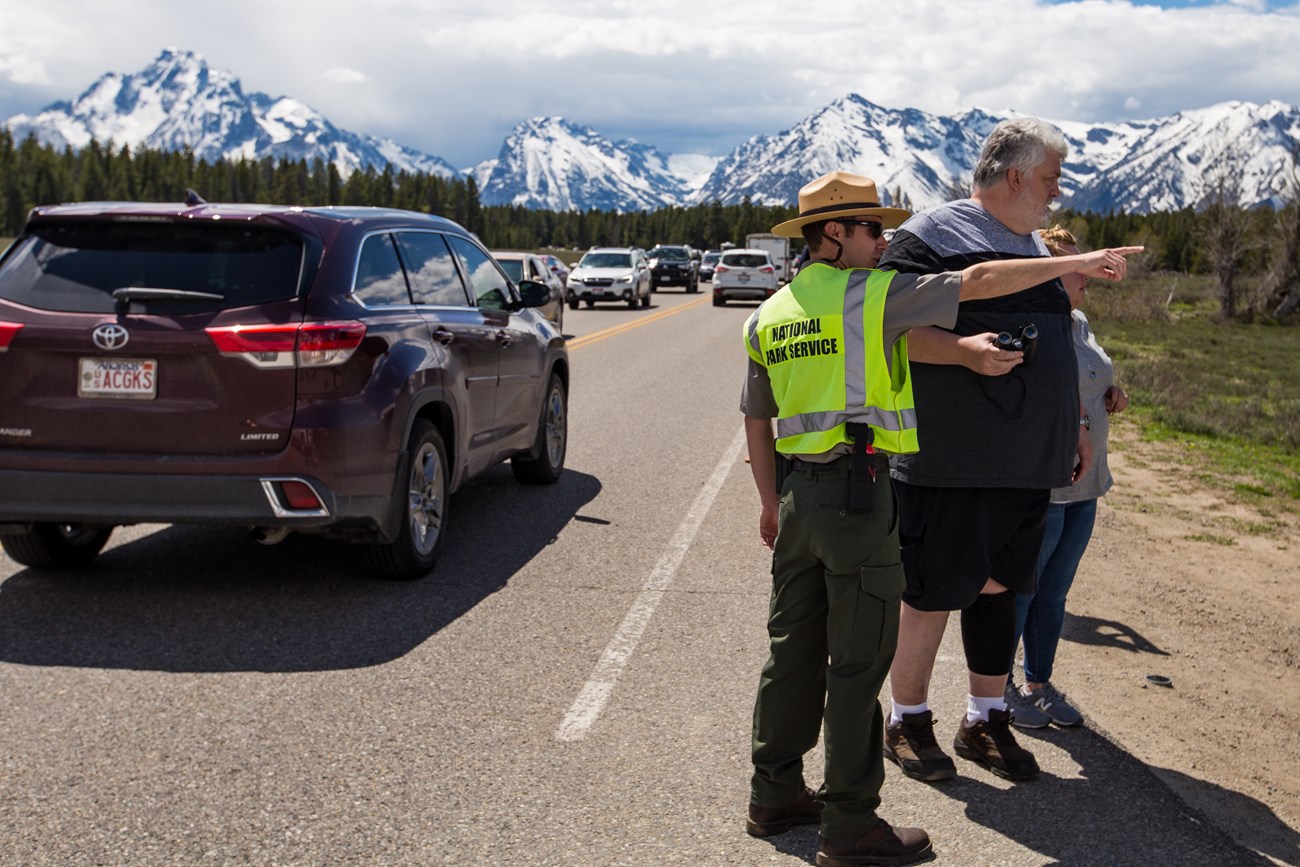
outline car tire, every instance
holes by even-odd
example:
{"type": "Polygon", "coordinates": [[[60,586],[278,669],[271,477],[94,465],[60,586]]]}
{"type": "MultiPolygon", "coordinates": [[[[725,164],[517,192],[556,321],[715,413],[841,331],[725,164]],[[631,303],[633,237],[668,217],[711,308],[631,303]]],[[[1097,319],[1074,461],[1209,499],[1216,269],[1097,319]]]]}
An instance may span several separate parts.
{"type": "Polygon", "coordinates": [[[32,568],[53,570],[75,568],[87,565],[99,554],[111,535],[114,526],[51,523],[41,522],[32,525],[30,530],[0,535],[0,543],[9,557],[19,563],[32,568]]]}
{"type": "Polygon", "coordinates": [[[591,300],[586,300],[585,304],[588,309],[594,308],[595,302],[591,300]]]}
{"type": "Polygon", "coordinates": [[[579,309],[580,300],[576,298],[571,298],[568,302],[569,310],[575,310],[579,309]]]}
{"type": "Polygon", "coordinates": [[[719,295],[714,294],[712,301],[713,306],[718,307],[722,307],[726,305],[726,301],[724,297],[719,295]]]}
{"type": "Polygon", "coordinates": [[[371,565],[380,577],[390,580],[413,580],[425,576],[435,565],[446,534],[448,513],[450,472],[442,436],[433,424],[426,420],[418,420],[412,430],[405,460],[401,465],[405,467],[406,477],[398,482],[401,514],[401,524],[398,537],[391,543],[374,546],[371,550],[371,565]]]}
{"type": "Polygon", "coordinates": [[[558,374],[552,372],[541,410],[537,434],[532,452],[511,458],[511,469],[518,482],[537,485],[555,483],[561,476],[567,451],[567,392],[563,382],[558,374]]]}
{"type": "Polygon", "coordinates": [[[632,296],[627,302],[629,308],[633,309],[637,309],[640,304],[640,298],[636,296],[632,296]]]}

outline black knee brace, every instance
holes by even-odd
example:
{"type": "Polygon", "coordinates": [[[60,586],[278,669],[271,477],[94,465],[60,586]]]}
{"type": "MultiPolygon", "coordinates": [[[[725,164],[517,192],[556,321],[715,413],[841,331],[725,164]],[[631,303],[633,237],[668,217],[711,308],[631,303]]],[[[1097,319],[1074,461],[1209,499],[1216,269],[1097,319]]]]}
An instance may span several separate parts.
{"type": "Polygon", "coordinates": [[[1015,591],[1008,590],[995,594],[980,594],[974,603],[961,611],[961,632],[968,668],[976,674],[985,676],[1004,675],[1010,671],[1015,656],[1015,626],[1016,620],[1015,591]]]}

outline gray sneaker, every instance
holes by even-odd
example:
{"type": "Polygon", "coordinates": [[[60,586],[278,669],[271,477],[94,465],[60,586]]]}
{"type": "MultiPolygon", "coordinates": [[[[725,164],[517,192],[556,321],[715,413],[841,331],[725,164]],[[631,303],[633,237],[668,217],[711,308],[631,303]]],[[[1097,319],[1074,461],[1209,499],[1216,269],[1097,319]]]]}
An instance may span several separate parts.
{"type": "Polygon", "coordinates": [[[1059,726],[1066,727],[1077,725],[1082,722],[1082,716],[1080,712],[1068,703],[1064,695],[1048,682],[1039,690],[1023,694],[1024,701],[1030,702],[1049,717],[1052,722],[1059,726]]]}
{"type": "Polygon", "coordinates": [[[1004,697],[1006,704],[1012,715],[1012,724],[1020,728],[1029,729],[1037,729],[1047,727],[1052,721],[1051,716],[1038,707],[1029,699],[1022,695],[1020,691],[1010,680],[1006,685],[1004,697]]]}

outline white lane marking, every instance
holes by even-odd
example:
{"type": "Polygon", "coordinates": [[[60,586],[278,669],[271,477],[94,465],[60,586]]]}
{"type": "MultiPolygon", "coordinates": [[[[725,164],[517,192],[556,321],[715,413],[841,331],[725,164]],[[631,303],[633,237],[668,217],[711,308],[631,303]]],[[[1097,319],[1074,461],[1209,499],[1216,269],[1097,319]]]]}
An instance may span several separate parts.
{"type": "Polygon", "coordinates": [[[557,730],[556,739],[563,741],[581,740],[599,716],[664,594],[674,579],[678,568],[745,443],[745,433],[743,425],[718,463],[662,554],[585,685],[557,730]]]}

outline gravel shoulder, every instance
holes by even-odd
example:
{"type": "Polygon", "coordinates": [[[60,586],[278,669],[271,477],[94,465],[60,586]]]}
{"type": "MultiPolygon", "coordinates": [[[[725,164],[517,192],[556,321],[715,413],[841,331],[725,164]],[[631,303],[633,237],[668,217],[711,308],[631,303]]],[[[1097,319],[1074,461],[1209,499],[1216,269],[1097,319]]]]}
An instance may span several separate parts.
{"type": "Polygon", "coordinates": [[[1101,503],[1096,530],[1073,587],[1054,680],[1087,715],[1087,723],[1146,763],[1179,796],[1240,843],[1281,864],[1300,864],[1300,567],[1295,547],[1300,523],[1294,511],[1264,502],[1246,505],[1205,478],[1213,455],[1184,451],[1172,444],[1141,442],[1135,424],[1118,418],[1111,432],[1111,465],[1117,483],[1101,503]],[[1145,678],[1150,673],[1171,678],[1171,687],[1152,686],[1145,678]]]}

